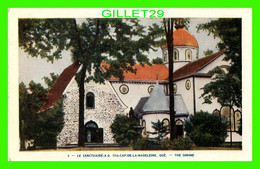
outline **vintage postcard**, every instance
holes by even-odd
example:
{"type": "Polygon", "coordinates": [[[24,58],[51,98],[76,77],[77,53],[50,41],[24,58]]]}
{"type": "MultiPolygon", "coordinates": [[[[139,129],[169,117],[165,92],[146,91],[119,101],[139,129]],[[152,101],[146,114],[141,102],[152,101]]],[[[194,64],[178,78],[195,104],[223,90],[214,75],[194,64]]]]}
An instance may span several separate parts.
{"type": "Polygon", "coordinates": [[[8,120],[9,160],[14,161],[201,161],[252,161],[252,9],[192,9],[126,8],[114,9],[110,8],[52,9],[45,8],[33,9],[24,9],[9,9],[8,32],[9,105],[8,120]]]}

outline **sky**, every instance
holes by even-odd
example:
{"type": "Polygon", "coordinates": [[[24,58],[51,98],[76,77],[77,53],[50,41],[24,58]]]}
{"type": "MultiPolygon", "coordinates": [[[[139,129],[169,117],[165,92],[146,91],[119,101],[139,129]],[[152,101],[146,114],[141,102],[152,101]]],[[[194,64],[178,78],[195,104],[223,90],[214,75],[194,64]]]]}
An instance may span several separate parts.
{"type": "MultiPolygon", "coordinates": [[[[71,59],[70,52],[64,50],[62,54],[62,59],[53,61],[54,63],[49,62],[45,59],[37,58],[33,58],[26,53],[21,49],[19,47],[19,83],[22,82],[28,85],[31,80],[37,83],[41,83],[45,88],[46,86],[43,79],[44,76],[50,77],[50,73],[54,72],[56,74],[61,74],[63,70],[67,67],[72,64],[71,59]]],[[[203,51],[206,51],[208,49],[213,50],[213,52],[217,52],[216,44],[221,40],[217,38],[215,40],[212,35],[208,36],[208,32],[203,31],[197,32],[196,26],[201,23],[204,23],[210,21],[210,19],[190,18],[190,25],[188,31],[197,39],[199,47],[199,58],[204,57],[203,51]]],[[[148,58],[151,60],[158,57],[162,57],[162,52],[160,47],[156,53],[151,50],[148,54],[148,58]]],[[[140,22],[144,25],[148,25],[155,22],[161,21],[157,19],[145,19],[140,22]]],[[[81,21],[76,21],[79,22],[81,21]]]]}

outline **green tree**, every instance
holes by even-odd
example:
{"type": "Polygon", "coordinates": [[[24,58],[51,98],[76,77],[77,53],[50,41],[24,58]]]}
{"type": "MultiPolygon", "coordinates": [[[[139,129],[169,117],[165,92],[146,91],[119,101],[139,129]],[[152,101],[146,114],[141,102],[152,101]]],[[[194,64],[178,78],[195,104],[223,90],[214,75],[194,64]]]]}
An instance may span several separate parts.
{"type": "MultiPolygon", "coordinates": [[[[43,88],[41,84],[31,81],[27,88],[22,81],[19,85],[19,122],[20,144],[20,149],[23,150],[25,149],[25,140],[34,140],[34,146],[45,148],[56,148],[56,137],[63,127],[63,119],[62,104],[61,100],[52,108],[48,110],[41,114],[38,114],[37,112],[46,100],[46,96],[48,91],[48,89],[43,88]]],[[[51,79],[44,77],[45,81],[48,81],[50,87],[54,82],[58,75],[51,74],[51,79]]]]}
{"type": "Polygon", "coordinates": [[[56,139],[57,136],[61,131],[63,127],[63,123],[64,117],[62,106],[62,99],[60,99],[57,104],[56,104],[50,109],[39,114],[38,112],[36,122],[37,122],[35,132],[35,142],[34,140],[35,145],[41,148],[56,148],[57,142],[56,143],[57,137],[56,139]]]}
{"type": "MultiPolygon", "coordinates": [[[[213,81],[203,87],[204,93],[203,91],[202,97],[204,97],[205,103],[211,103],[211,99],[214,97],[218,98],[218,102],[223,106],[230,106],[230,113],[233,106],[242,107],[242,72],[241,74],[242,69],[241,48],[241,18],[220,18],[198,26],[198,30],[208,30],[209,34],[213,34],[215,37],[219,37],[222,41],[218,44],[219,50],[225,50],[226,57],[224,59],[231,62],[231,66],[227,69],[228,73],[226,73],[222,70],[220,68],[216,68],[209,73],[214,77],[213,81]]],[[[231,145],[232,147],[232,134],[230,134],[231,145]]],[[[230,121],[230,125],[232,124],[230,121]]]]}
{"type": "Polygon", "coordinates": [[[116,142],[121,145],[126,146],[133,144],[134,141],[141,137],[141,135],[136,127],[138,124],[136,120],[127,116],[123,115],[117,115],[114,121],[111,125],[110,127],[114,135],[113,138],[115,138],[116,142]]]}
{"type": "Polygon", "coordinates": [[[200,111],[195,114],[196,115],[191,115],[189,119],[185,122],[185,127],[186,135],[190,137],[194,143],[198,146],[219,146],[225,142],[225,138],[227,137],[227,125],[221,121],[219,117],[214,115],[207,112],[200,111]]]}
{"type": "Polygon", "coordinates": [[[228,73],[225,73],[217,68],[217,69],[212,71],[211,74],[212,76],[217,76],[213,79],[218,82],[211,81],[212,85],[205,86],[203,95],[206,99],[214,97],[218,97],[220,102],[223,106],[223,103],[227,104],[231,106],[235,105],[238,107],[242,107],[242,87],[241,74],[242,68],[241,70],[242,65],[241,52],[241,18],[219,18],[221,19],[213,20],[205,24],[201,24],[198,26],[198,30],[206,30],[215,37],[219,37],[222,41],[218,44],[219,50],[225,50],[226,57],[223,59],[231,61],[231,65],[228,69],[228,73]],[[232,82],[229,88],[220,88],[225,91],[221,91],[224,95],[219,95],[219,88],[215,85],[218,83],[219,85],[221,80],[222,82],[223,80],[232,82]],[[227,95],[230,90],[232,94],[228,99],[227,95]],[[229,89],[226,92],[225,89],[229,89]],[[215,75],[219,73],[219,75],[215,75]]]}
{"type": "Polygon", "coordinates": [[[206,56],[204,57],[209,56],[213,54],[213,51],[209,49],[208,49],[202,53],[206,56]]]}
{"type": "Polygon", "coordinates": [[[23,150],[25,149],[25,140],[30,140],[35,138],[36,133],[36,129],[37,121],[36,123],[37,115],[36,113],[42,105],[45,100],[45,99],[47,92],[40,84],[37,84],[32,81],[30,81],[28,89],[22,81],[19,85],[19,124],[20,140],[21,144],[20,149],[23,150]]]}
{"type": "Polygon", "coordinates": [[[137,61],[141,64],[150,64],[148,59],[144,53],[148,51],[158,44],[155,40],[157,38],[156,25],[153,25],[147,29],[152,32],[146,33],[144,28],[145,27],[139,24],[139,20],[135,19],[85,19],[83,23],[79,26],[76,22],[76,19],[19,19],[19,46],[33,57],[40,57],[52,62],[56,59],[61,58],[61,52],[64,50],[70,50],[72,54],[72,60],[77,61],[81,63],[81,70],[77,73],[76,78],[79,89],[79,123],[78,146],[84,146],[84,100],[85,94],[84,87],[84,83],[92,80],[101,83],[112,75],[122,80],[124,70],[134,72],[132,65],[133,66],[137,61]],[[103,60],[110,64],[105,73],[100,70],[100,65],[103,60]],[[90,75],[87,76],[87,71],[90,75]]]}
{"type": "Polygon", "coordinates": [[[163,140],[164,137],[168,134],[169,134],[169,126],[165,126],[163,121],[158,120],[157,122],[152,122],[152,128],[156,131],[154,132],[148,132],[152,134],[157,134],[158,136],[156,138],[158,142],[159,140],[159,142],[163,140]]]}
{"type": "Polygon", "coordinates": [[[156,58],[152,60],[152,64],[163,64],[163,62],[162,58],[156,57],[158,58],[156,58]]]}

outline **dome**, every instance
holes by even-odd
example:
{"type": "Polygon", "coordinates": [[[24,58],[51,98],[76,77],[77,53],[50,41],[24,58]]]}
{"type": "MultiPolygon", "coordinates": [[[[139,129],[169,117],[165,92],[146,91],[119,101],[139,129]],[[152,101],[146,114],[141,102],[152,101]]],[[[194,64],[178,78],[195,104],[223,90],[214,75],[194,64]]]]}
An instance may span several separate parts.
{"type": "MultiPolygon", "coordinates": [[[[179,28],[175,30],[173,34],[174,42],[174,46],[189,46],[198,48],[198,44],[197,41],[193,35],[189,33],[186,29],[182,28],[179,28]]],[[[166,48],[167,46],[167,44],[162,47],[162,48],[166,48]]]]}

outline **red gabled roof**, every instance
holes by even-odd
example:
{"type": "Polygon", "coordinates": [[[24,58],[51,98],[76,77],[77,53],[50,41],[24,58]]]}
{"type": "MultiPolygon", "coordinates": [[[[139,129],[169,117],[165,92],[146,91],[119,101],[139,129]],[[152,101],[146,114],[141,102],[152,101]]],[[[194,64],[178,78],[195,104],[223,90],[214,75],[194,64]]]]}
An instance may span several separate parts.
{"type": "MultiPolygon", "coordinates": [[[[67,86],[74,76],[75,74],[78,70],[80,66],[79,62],[75,62],[64,70],[59,77],[55,82],[50,90],[47,95],[48,100],[47,101],[38,112],[42,112],[55,105],[58,101],[62,95],[67,86]]],[[[133,67],[136,71],[136,73],[126,72],[124,72],[124,80],[127,81],[157,81],[155,80],[161,81],[168,80],[168,68],[164,65],[160,65],[156,64],[151,66],[147,65],[142,66],[142,65],[137,64],[133,67]]],[[[209,56],[208,56],[190,63],[184,66],[173,73],[174,80],[188,76],[196,73],[211,62],[224,53],[224,51],[222,51],[209,56]]],[[[109,66],[108,64],[104,63],[102,63],[101,68],[105,72],[108,65],[109,66]]],[[[116,78],[111,76],[110,80],[119,80],[116,78]]]]}
{"type": "Polygon", "coordinates": [[[198,72],[200,70],[211,62],[224,53],[224,51],[220,51],[220,52],[214,54],[200,59],[189,63],[177,70],[173,73],[173,78],[174,80],[191,75],[198,72]]]}
{"type": "MultiPolygon", "coordinates": [[[[151,66],[147,65],[143,65],[137,64],[133,66],[133,69],[137,71],[135,73],[129,72],[124,72],[124,81],[134,80],[141,81],[146,81],[167,80],[168,76],[168,68],[164,65],[155,64],[151,66]]],[[[104,72],[105,72],[107,67],[108,67],[108,64],[104,63],[102,63],[101,67],[104,72]]],[[[110,80],[118,80],[118,78],[112,77],[111,76],[110,80]]]]}
{"type": "Polygon", "coordinates": [[[76,62],[74,63],[65,69],[64,70],[56,80],[53,85],[50,91],[48,92],[47,97],[47,101],[41,108],[38,112],[42,112],[48,109],[49,108],[54,106],[58,101],[62,95],[67,86],[78,70],[80,66],[79,62],[76,62]]]}

